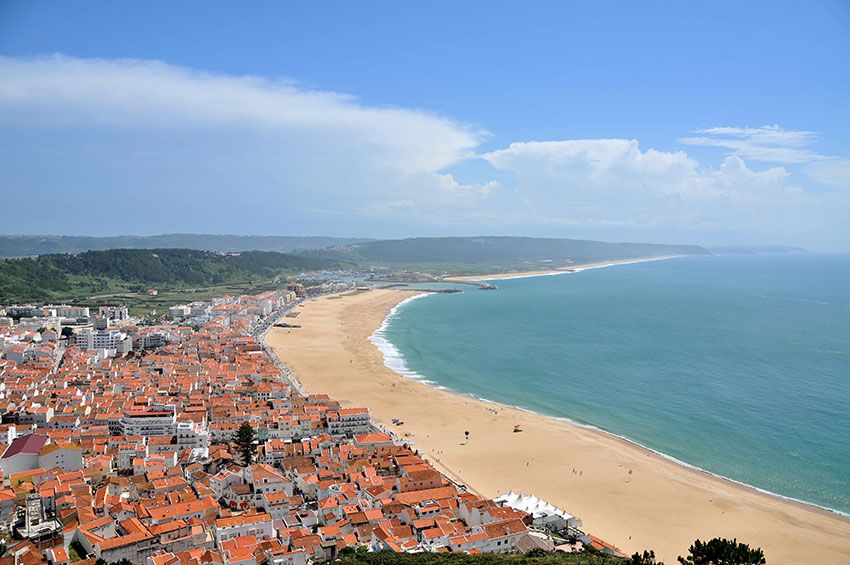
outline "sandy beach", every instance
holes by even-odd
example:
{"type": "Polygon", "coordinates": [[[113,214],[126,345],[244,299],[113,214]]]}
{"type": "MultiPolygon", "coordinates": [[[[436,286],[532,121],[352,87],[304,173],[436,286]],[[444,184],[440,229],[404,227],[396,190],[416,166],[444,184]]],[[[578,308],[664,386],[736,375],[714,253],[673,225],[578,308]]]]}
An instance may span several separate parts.
{"type": "Polygon", "coordinates": [[[616,437],[555,419],[489,403],[434,388],[400,376],[384,366],[382,354],[368,339],[395,305],[414,293],[397,290],[374,290],[317,299],[302,306],[297,329],[273,328],[265,338],[310,392],[331,394],[347,406],[368,406],[374,418],[387,425],[394,417],[405,420],[397,432],[410,434],[415,446],[446,474],[471,486],[474,491],[491,498],[510,489],[534,494],[560,506],[583,520],[585,529],[629,552],[650,548],[669,565],[697,538],[730,537],[764,549],[768,564],[850,563],[850,520],[817,508],[784,500],[678,464],[616,437]],[[511,433],[515,424],[522,424],[523,433],[511,433]],[[471,432],[468,444],[464,443],[464,430],[471,432]]]}
{"type": "Polygon", "coordinates": [[[549,269],[543,269],[500,273],[484,275],[461,275],[444,277],[443,280],[447,282],[473,282],[497,280],[542,276],[558,275],[590,269],[660,260],[671,259],[678,257],[674,255],[641,258],[617,259],[593,262],[569,264],[549,269]]]}

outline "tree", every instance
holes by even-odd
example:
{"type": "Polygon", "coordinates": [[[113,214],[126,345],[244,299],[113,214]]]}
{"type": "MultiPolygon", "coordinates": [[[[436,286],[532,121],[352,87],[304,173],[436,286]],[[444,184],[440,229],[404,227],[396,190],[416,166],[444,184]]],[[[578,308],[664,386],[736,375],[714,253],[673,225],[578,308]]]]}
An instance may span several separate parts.
{"type": "Polygon", "coordinates": [[[631,565],[664,565],[663,562],[656,561],[654,551],[652,550],[644,550],[642,554],[636,552],[636,553],[631,556],[631,560],[627,562],[631,565]]]}
{"type": "Polygon", "coordinates": [[[689,549],[688,558],[678,557],[679,564],[688,565],[761,565],[766,563],[763,551],[759,548],[751,548],[745,544],[737,542],[737,539],[729,540],[722,538],[715,538],[705,543],[698,539],[694,543],[689,549]]]}
{"type": "Polygon", "coordinates": [[[249,423],[246,422],[241,425],[236,434],[235,443],[242,460],[243,466],[247,466],[253,463],[255,452],[256,450],[254,444],[256,437],[256,433],[249,423]]]}

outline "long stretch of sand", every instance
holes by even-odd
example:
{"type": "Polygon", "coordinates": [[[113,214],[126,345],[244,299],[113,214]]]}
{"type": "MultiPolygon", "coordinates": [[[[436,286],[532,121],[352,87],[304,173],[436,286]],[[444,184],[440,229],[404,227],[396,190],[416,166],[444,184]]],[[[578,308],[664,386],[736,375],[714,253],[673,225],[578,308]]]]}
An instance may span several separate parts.
{"type": "Polygon", "coordinates": [[[612,259],[603,261],[569,264],[553,268],[489,274],[479,275],[461,275],[444,277],[443,280],[449,282],[474,282],[554,275],[560,275],[577,271],[616,265],[621,265],[669,259],[679,257],[674,255],[658,256],[639,258],[612,259]]]}
{"type": "Polygon", "coordinates": [[[384,366],[382,355],[368,338],[381,324],[390,309],[412,293],[398,290],[376,290],[319,299],[302,306],[298,329],[273,329],[266,339],[309,391],[331,394],[345,405],[368,406],[374,418],[388,425],[394,417],[405,420],[398,433],[412,433],[415,446],[445,473],[468,484],[476,491],[491,497],[511,489],[541,496],[584,520],[584,528],[628,552],[650,547],[669,564],[697,538],[732,537],[764,549],[768,563],[850,563],[850,521],[820,509],[783,500],[677,464],[613,436],[562,421],[488,403],[437,389],[400,376],[384,366]],[[523,433],[511,433],[516,423],[522,423],[523,433]],[[468,445],[464,445],[464,430],[471,431],[468,445]]]}

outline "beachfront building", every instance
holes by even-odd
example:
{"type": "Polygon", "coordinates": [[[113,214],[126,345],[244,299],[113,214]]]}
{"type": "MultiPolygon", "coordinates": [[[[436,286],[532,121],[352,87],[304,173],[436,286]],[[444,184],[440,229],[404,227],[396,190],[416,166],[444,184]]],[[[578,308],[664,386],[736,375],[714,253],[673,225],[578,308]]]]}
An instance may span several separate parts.
{"type": "Polygon", "coordinates": [[[329,413],[327,420],[328,430],[331,435],[344,435],[365,434],[370,430],[371,422],[368,409],[364,407],[360,408],[345,408],[329,413]]]}

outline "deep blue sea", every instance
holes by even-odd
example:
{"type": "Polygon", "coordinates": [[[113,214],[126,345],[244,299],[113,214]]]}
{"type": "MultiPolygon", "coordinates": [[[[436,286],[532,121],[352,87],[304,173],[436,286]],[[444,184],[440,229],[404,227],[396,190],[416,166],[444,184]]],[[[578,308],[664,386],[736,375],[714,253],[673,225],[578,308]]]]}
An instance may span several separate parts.
{"type": "Polygon", "coordinates": [[[778,494],[850,513],[850,255],[791,254],[693,257],[600,268],[570,274],[497,281],[498,291],[483,291],[468,287],[460,294],[431,295],[404,303],[387,321],[382,334],[398,351],[386,351],[388,363],[402,373],[463,393],[595,426],[700,468],[778,494]]]}

